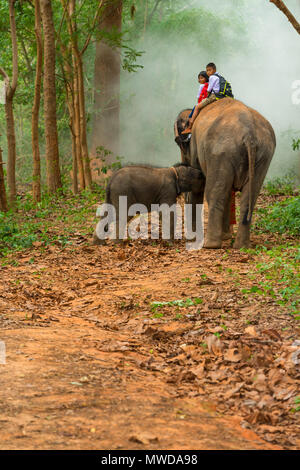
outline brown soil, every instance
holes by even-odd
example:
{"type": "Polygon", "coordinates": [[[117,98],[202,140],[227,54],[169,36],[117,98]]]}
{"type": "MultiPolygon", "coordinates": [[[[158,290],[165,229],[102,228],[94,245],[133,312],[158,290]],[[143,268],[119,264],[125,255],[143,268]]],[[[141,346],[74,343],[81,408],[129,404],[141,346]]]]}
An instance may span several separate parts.
{"type": "MultiPolygon", "coordinates": [[[[248,277],[252,256],[229,249],[230,241],[223,250],[192,252],[185,251],[183,241],[170,246],[162,242],[154,246],[149,242],[126,243],[120,246],[93,247],[80,239],[77,245],[62,249],[56,245],[42,251],[39,246],[17,256],[19,266],[1,266],[0,305],[1,340],[6,344],[6,364],[0,365],[0,449],[264,449],[299,448],[299,426],[296,414],[290,413],[293,401],[299,392],[299,368],[288,360],[296,334],[294,321],[271,301],[262,303],[255,299],[244,302],[241,287],[252,285],[248,277]],[[182,308],[170,305],[154,309],[151,302],[168,302],[180,299],[192,299],[194,304],[182,308]],[[229,268],[240,275],[242,285],[238,288],[224,271],[229,268]],[[204,303],[195,304],[199,297],[204,303]]],[[[253,235],[254,244],[264,241],[253,235]]]]}

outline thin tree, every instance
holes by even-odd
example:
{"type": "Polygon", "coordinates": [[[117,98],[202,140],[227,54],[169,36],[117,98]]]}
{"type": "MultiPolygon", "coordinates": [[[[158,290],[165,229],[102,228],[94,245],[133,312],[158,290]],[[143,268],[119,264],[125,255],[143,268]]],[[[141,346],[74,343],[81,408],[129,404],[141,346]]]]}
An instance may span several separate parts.
{"type": "Polygon", "coordinates": [[[78,167],[80,171],[79,178],[81,182],[81,187],[85,185],[83,170],[83,165],[80,166],[79,163],[82,163],[81,149],[79,137],[80,137],[79,131],[79,108],[76,102],[76,96],[74,92],[74,84],[73,73],[71,63],[72,63],[70,49],[70,43],[68,48],[61,43],[60,48],[63,60],[61,62],[62,75],[64,79],[69,117],[69,125],[71,133],[72,149],[72,189],[74,194],[78,194],[78,167]],[[75,112],[77,108],[78,112],[75,112]]]}
{"type": "Polygon", "coordinates": [[[44,36],[44,78],[43,83],[44,87],[44,115],[45,125],[46,147],[46,160],[47,184],[49,191],[53,193],[62,186],[59,164],[58,134],[57,129],[56,104],[55,69],[55,33],[53,21],[53,16],[51,0],[40,0],[41,14],[44,36]]]}
{"type": "Polygon", "coordinates": [[[34,101],[32,111],[32,141],[33,163],[33,184],[32,182],[33,197],[34,201],[39,202],[41,199],[41,182],[40,157],[38,131],[39,114],[41,93],[42,71],[42,34],[41,19],[40,4],[39,0],[35,0],[35,30],[37,54],[37,58],[35,78],[35,86],[34,101]]]}
{"type": "Polygon", "coordinates": [[[4,77],[6,90],[5,95],[5,109],[6,119],[7,141],[8,146],[7,169],[7,179],[9,194],[9,205],[14,206],[16,198],[16,179],[15,175],[16,159],[16,143],[14,119],[13,106],[13,99],[17,87],[18,71],[18,58],[17,37],[14,5],[16,0],[9,0],[9,10],[10,28],[12,47],[12,79],[11,81],[6,71],[0,66],[0,74],[4,77]]]}
{"type": "Polygon", "coordinates": [[[81,189],[86,188],[82,152],[80,126],[80,114],[78,90],[78,76],[76,72],[75,56],[72,52],[73,47],[71,42],[69,43],[67,48],[63,43],[60,43],[60,49],[62,56],[62,62],[61,66],[65,84],[67,103],[69,114],[69,125],[71,133],[72,145],[72,170],[73,174],[72,181],[74,195],[78,193],[78,181],[81,189]]]}
{"type": "MultiPolygon", "coordinates": [[[[84,83],[83,62],[83,56],[90,42],[93,31],[98,21],[104,0],[100,0],[98,4],[90,30],[86,37],[83,47],[80,49],[78,42],[78,31],[76,19],[76,0],[69,0],[68,4],[65,0],[61,0],[63,6],[66,13],[66,18],[69,34],[71,41],[73,76],[74,111],[74,119],[75,139],[79,131],[80,147],[84,170],[84,183],[80,181],[81,187],[91,187],[92,180],[87,140],[86,120],[85,101],[84,83]],[[78,112],[79,114],[79,121],[78,118],[78,112]]],[[[81,181],[81,163],[78,159],[79,179],[81,181]]]]}
{"type": "Polygon", "coordinates": [[[4,175],[3,167],[4,163],[2,160],[2,150],[0,147],[0,210],[4,212],[5,212],[8,210],[7,203],[5,186],[4,175]]]}
{"type": "Polygon", "coordinates": [[[300,25],[299,23],[294,16],[286,6],[282,0],[269,0],[270,2],[271,3],[272,3],[285,15],[296,31],[300,34],[300,25]]]}

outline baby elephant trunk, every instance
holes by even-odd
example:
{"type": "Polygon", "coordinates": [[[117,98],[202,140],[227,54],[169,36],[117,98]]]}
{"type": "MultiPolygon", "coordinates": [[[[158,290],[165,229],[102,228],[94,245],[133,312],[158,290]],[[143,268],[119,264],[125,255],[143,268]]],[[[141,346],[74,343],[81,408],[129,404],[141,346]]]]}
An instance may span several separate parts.
{"type": "Polygon", "coordinates": [[[188,166],[181,166],[176,168],[178,175],[178,182],[180,189],[181,193],[193,191],[194,192],[198,192],[201,188],[203,184],[204,180],[204,176],[201,170],[188,166]]]}

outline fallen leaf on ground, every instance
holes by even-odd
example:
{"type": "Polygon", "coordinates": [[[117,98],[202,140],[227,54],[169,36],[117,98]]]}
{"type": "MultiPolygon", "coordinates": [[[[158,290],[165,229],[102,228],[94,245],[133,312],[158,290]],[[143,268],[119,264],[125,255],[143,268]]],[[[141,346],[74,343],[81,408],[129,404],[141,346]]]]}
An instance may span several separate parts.
{"type": "Polygon", "coordinates": [[[146,432],[140,432],[134,434],[129,437],[129,441],[139,443],[145,445],[149,444],[150,443],[154,443],[159,441],[158,437],[150,433],[146,432]]]}
{"type": "Polygon", "coordinates": [[[256,337],[258,334],[254,326],[250,326],[245,329],[245,333],[246,333],[254,337],[256,337]]]}
{"type": "Polygon", "coordinates": [[[235,349],[231,349],[227,350],[225,354],[224,355],[224,360],[231,362],[237,362],[241,361],[242,357],[242,355],[243,354],[239,353],[238,349],[234,348],[235,349]]]}

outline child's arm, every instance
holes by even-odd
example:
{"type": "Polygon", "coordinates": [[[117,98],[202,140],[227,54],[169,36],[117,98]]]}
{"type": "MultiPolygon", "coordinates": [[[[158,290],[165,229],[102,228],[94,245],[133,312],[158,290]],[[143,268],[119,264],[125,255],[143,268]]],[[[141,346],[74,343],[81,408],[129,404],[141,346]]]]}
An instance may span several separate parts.
{"type": "Polygon", "coordinates": [[[200,97],[202,90],[204,86],[202,83],[199,88],[198,94],[197,97],[197,104],[200,97]]]}
{"type": "Polygon", "coordinates": [[[219,81],[219,77],[215,76],[217,75],[213,75],[209,77],[209,83],[208,89],[207,91],[209,95],[217,85],[219,81]]]}

